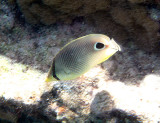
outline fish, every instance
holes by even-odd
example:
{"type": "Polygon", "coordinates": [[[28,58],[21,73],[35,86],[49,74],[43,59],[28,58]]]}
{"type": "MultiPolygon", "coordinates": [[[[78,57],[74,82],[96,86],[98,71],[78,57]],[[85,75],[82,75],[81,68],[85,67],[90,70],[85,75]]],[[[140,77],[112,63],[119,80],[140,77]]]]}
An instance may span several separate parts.
{"type": "Polygon", "coordinates": [[[115,39],[111,39],[107,36],[103,34],[90,34],[85,36],[84,36],[71,41],[62,48],[53,59],[53,60],[52,64],[50,68],[47,76],[45,82],[58,81],[72,80],[77,78],[79,77],[88,71],[93,67],[103,62],[109,58],[118,51],[121,51],[121,49],[119,45],[113,40],[115,39]]]}

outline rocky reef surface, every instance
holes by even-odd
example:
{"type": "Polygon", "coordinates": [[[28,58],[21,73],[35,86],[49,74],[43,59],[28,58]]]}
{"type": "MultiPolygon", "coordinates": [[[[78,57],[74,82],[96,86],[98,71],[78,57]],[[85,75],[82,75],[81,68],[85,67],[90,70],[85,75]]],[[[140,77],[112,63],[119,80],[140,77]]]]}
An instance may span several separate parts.
{"type": "Polygon", "coordinates": [[[149,122],[151,123],[160,122],[160,78],[159,37],[159,0],[124,0],[120,1],[114,0],[98,0],[94,2],[89,0],[76,2],[75,1],[51,0],[9,0],[7,1],[1,0],[0,7],[0,95],[0,122],[14,122],[16,123],[27,122],[25,123],[34,122],[84,122],[88,123],[93,122],[126,123],[149,122]],[[122,47],[122,52],[118,53],[100,65],[98,65],[76,80],[45,83],[44,80],[51,64],[53,58],[63,45],[74,39],[91,33],[103,33],[116,40],[122,47]]]}
{"type": "Polygon", "coordinates": [[[132,40],[139,47],[144,50],[149,51],[159,51],[159,41],[160,39],[159,32],[160,6],[159,8],[160,3],[159,0],[120,0],[122,1],[116,0],[83,0],[79,1],[71,0],[8,0],[10,4],[16,5],[19,10],[19,13],[23,13],[23,18],[29,23],[34,25],[39,24],[50,25],[59,22],[71,24],[76,20],[82,20],[82,19],[92,25],[96,26],[98,33],[105,33],[115,38],[121,42],[128,42],[128,40],[132,40]]]}

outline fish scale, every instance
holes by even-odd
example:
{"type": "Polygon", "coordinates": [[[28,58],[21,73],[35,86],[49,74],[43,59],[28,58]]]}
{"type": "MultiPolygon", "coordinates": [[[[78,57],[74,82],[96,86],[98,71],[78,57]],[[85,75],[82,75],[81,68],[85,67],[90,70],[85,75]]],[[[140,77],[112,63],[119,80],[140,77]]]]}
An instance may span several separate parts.
{"type": "Polygon", "coordinates": [[[84,53],[85,50],[87,53],[87,49],[83,48],[82,48],[78,50],[77,47],[79,46],[73,46],[73,49],[72,46],[70,50],[67,50],[67,52],[63,52],[60,57],[56,57],[58,58],[54,60],[57,62],[59,62],[60,65],[64,67],[63,68],[66,70],[67,69],[72,72],[72,73],[77,74],[81,71],[82,68],[83,70],[86,64],[87,66],[86,61],[85,63],[83,59],[87,59],[85,58],[86,56],[84,53]],[[82,59],[83,60],[82,62],[78,62],[78,59],[82,59]],[[72,53],[74,53],[73,55],[69,55],[72,53]],[[80,53],[81,55],[81,56],[79,55],[80,53]]]}
{"type": "Polygon", "coordinates": [[[80,76],[96,65],[106,60],[118,51],[120,50],[120,48],[118,44],[112,39],[110,41],[110,38],[102,34],[89,34],[91,35],[84,36],[80,38],[74,40],[69,43],[63,47],[53,60],[53,62],[48,74],[46,81],[46,82],[60,80],[71,80],[76,78],[80,76]],[[105,47],[100,47],[96,45],[100,43],[100,44],[105,47]]]}

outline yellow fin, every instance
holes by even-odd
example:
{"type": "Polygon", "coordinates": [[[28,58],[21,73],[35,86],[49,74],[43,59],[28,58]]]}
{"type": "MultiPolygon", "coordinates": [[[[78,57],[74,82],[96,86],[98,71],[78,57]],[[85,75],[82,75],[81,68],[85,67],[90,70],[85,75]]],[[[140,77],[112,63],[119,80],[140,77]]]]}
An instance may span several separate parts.
{"type": "Polygon", "coordinates": [[[45,81],[46,82],[57,81],[56,79],[51,76],[48,76],[45,81]]]}

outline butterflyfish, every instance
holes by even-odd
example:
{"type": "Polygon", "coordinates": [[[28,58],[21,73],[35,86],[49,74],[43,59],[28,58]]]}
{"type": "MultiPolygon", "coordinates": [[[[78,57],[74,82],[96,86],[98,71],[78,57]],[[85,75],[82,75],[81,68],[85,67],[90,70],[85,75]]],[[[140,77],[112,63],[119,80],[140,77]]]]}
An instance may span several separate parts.
{"type": "Polygon", "coordinates": [[[108,36],[101,34],[91,34],[84,36],[74,40],[65,45],[57,54],[54,58],[46,79],[46,82],[55,81],[68,80],[72,80],[82,75],[88,71],[93,67],[103,62],[109,58],[118,51],[120,51],[121,50],[119,45],[112,39],[111,40],[108,36]]]}

